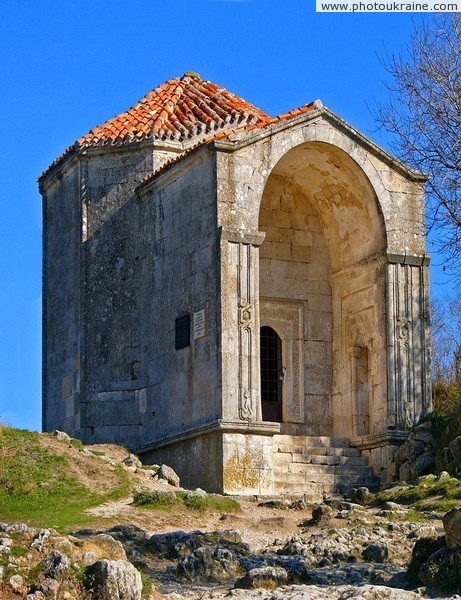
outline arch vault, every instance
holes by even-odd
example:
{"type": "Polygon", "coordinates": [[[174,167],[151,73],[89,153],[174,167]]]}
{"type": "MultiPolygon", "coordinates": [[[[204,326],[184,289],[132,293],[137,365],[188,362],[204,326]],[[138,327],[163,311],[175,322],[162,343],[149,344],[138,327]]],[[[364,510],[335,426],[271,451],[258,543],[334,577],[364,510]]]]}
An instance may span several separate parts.
{"type": "MultiPolygon", "coordinates": [[[[428,288],[421,186],[419,179],[323,108],[288,127],[274,128],[270,135],[254,134],[253,139],[237,142],[218,145],[218,172],[232,173],[232,198],[217,197],[222,230],[222,279],[233,292],[222,299],[222,318],[224,420],[243,422],[252,434],[252,452],[261,452],[271,436],[276,451],[277,439],[295,446],[303,436],[346,439],[366,456],[382,480],[393,480],[392,456],[404,437],[403,429],[415,423],[430,407],[428,328],[428,288]],[[279,332],[284,348],[284,396],[281,423],[264,421],[260,408],[258,335],[260,325],[273,327],[279,332]],[[226,341],[235,339],[237,329],[239,342],[239,365],[237,369],[226,341]],[[239,315],[249,309],[252,317],[244,323],[239,315]],[[231,372],[238,372],[238,379],[230,377],[231,372]]],[[[287,489],[271,475],[272,465],[267,461],[260,480],[278,489],[287,489]]],[[[228,441],[234,480],[239,439],[230,435],[228,441]]],[[[240,456],[248,456],[248,437],[240,445],[240,456]]]]}

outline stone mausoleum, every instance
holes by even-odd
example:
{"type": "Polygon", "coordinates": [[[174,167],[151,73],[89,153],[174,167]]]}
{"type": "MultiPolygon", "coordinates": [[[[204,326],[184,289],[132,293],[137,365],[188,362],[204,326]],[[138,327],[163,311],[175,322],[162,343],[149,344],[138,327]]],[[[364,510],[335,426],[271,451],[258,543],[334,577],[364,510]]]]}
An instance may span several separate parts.
{"type": "Polygon", "coordinates": [[[428,259],[425,248],[424,177],[403,165],[317,101],[274,118],[235,95],[191,72],[151,91],[133,107],[82,136],[39,177],[44,209],[44,430],[62,429],[88,443],[113,442],[124,444],[147,462],[166,462],[178,472],[184,485],[225,493],[252,494],[331,492],[353,485],[394,479],[393,454],[406,437],[405,430],[430,409],[428,259]]]}

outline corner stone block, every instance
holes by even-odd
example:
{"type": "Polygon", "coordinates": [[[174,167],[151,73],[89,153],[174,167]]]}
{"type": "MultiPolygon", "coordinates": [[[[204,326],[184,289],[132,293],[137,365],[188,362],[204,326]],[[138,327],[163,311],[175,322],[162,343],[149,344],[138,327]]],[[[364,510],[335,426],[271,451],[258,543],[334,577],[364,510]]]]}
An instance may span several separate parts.
{"type": "Polygon", "coordinates": [[[274,493],[274,487],[272,463],[272,444],[269,445],[267,436],[235,434],[224,434],[223,439],[223,492],[230,494],[255,494],[266,495],[274,493]]]}

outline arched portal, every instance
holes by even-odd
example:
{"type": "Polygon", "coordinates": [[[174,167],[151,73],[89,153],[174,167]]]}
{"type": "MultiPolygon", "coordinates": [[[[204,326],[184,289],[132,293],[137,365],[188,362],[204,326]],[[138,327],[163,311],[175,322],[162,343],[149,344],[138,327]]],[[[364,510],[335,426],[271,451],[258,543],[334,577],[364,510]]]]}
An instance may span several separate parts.
{"type": "Polygon", "coordinates": [[[309,142],[293,148],[278,161],[267,180],[260,205],[259,228],[266,235],[259,254],[259,287],[261,316],[270,312],[280,325],[278,329],[291,332],[290,344],[287,348],[287,371],[285,381],[287,399],[282,426],[286,433],[300,432],[300,424],[305,435],[331,435],[350,437],[372,433],[381,429],[386,418],[386,381],[381,375],[385,370],[385,329],[383,325],[383,276],[377,272],[383,267],[376,259],[386,248],[385,230],[373,188],[360,167],[341,149],[323,142],[309,142]],[[361,369],[361,388],[357,389],[357,359],[352,349],[361,347],[367,359],[367,369],[361,369]],[[295,380],[299,388],[294,392],[288,388],[295,380]],[[360,390],[361,402],[356,401],[360,390]]]}
{"type": "Polygon", "coordinates": [[[261,386],[261,403],[262,417],[263,421],[282,422],[283,414],[282,406],[283,382],[282,340],[274,329],[268,326],[262,326],[260,329],[260,364],[261,386]]]}

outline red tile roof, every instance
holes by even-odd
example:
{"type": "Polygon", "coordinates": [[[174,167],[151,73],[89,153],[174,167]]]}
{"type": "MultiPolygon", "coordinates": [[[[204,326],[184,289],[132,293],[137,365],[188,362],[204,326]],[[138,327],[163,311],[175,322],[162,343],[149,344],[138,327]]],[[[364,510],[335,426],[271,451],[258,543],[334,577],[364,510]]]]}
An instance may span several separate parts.
{"type": "Polygon", "coordinates": [[[266,123],[270,120],[269,115],[222,87],[208,81],[201,80],[199,76],[193,73],[186,73],[183,77],[171,79],[149,93],[129,109],[95,128],[76,142],[81,146],[114,145],[139,141],[152,137],[164,141],[174,140],[180,142],[204,136],[212,132],[243,125],[266,123]]]}
{"type": "Polygon", "coordinates": [[[189,72],[181,77],[171,79],[150,92],[125,112],[120,114],[91,130],[72,145],[42,173],[39,179],[45,176],[56,166],[60,164],[70,155],[85,147],[116,146],[139,142],[151,139],[159,141],[186,143],[185,149],[215,139],[225,139],[238,132],[256,129],[295,117],[313,109],[313,104],[306,105],[274,118],[222,87],[208,81],[204,81],[195,73],[189,72]]]}

